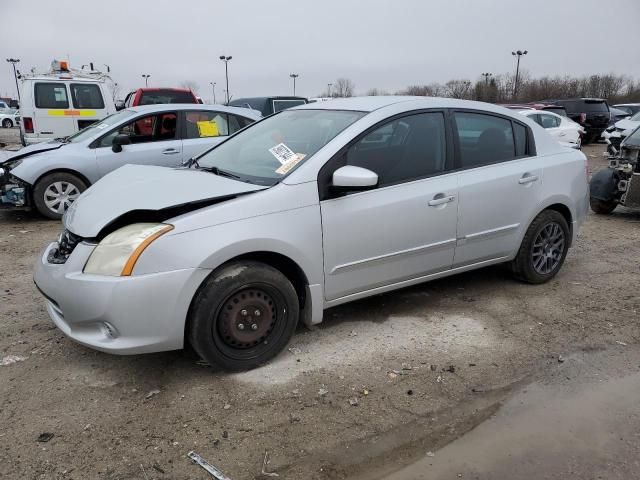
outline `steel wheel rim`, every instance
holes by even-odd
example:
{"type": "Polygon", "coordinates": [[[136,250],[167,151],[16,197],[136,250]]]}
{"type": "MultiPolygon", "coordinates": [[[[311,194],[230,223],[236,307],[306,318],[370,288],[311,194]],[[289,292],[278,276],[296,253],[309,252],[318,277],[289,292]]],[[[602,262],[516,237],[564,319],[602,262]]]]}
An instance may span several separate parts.
{"type": "Polygon", "coordinates": [[[216,325],[219,341],[227,348],[237,351],[243,351],[247,352],[263,344],[267,344],[279,318],[279,313],[278,303],[270,289],[259,286],[251,286],[239,289],[227,297],[218,310],[216,316],[216,325]]]}
{"type": "Polygon", "coordinates": [[[555,271],[562,259],[564,254],[566,240],[564,231],[558,223],[554,222],[550,222],[543,227],[538,233],[534,240],[531,255],[532,264],[535,271],[540,274],[547,275],[555,271]]]}
{"type": "Polygon", "coordinates": [[[47,187],[44,193],[44,201],[46,206],[53,212],[60,214],[64,213],[67,209],[77,198],[80,194],[79,188],[69,182],[59,181],[51,184],[47,187]]]}

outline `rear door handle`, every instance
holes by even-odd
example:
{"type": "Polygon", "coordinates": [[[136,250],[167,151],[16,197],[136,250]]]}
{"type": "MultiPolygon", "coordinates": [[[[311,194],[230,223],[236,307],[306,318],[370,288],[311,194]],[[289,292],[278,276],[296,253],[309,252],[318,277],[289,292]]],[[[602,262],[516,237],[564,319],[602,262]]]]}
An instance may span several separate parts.
{"type": "Polygon", "coordinates": [[[180,153],[179,150],[178,150],[174,148],[169,148],[162,151],[163,154],[168,155],[176,154],[180,153]]]}
{"type": "Polygon", "coordinates": [[[534,182],[535,182],[540,178],[536,175],[534,175],[524,174],[518,181],[518,183],[522,185],[534,182]]]}
{"type": "Polygon", "coordinates": [[[449,203],[455,200],[455,196],[451,195],[437,194],[433,199],[428,202],[429,206],[433,207],[449,203]]]}

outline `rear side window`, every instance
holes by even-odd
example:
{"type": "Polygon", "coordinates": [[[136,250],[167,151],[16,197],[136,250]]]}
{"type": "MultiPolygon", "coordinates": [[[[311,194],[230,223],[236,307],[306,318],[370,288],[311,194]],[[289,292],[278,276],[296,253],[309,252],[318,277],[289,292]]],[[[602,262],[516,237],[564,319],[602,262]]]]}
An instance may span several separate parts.
{"type": "Polygon", "coordinates": [[[410,181],[443,172],[446,167],[446,154],[445,123],[443,114],[439,112],[429,112],[403,117],[392,121],[372,131],[350,147],[346,154],[346,164],[366,168],[376,173],[379,177],[380,186],[410,181]]]}
{"type": "Polygon", "coordinates": [[[69,107],[69,103],[67,95],[67,90],[64,83],[35,83],[35,104],[37,108],[64,109],[69,107]]]}
{"type": "Polygon", "coordinates": [[[229,135],[229,122],[228,115],[224,113],[212,111],[185,111],[185,139],[192,139],[225,136],[229,135]]]}
{"type": "Polygon", "coordinates": [[[543,128],[554,128],[559,126],[560,124],[560,119],[556,117],[549,115],[540,114],[541,122],[541,126],[543,126],[543,128]]]}
{"type": "Polygon", "coordinates": [[[157,91],[144,91],[139,102],[139,105],[168,104],[183,103],[191,104],[198,103],[191,92],[187,92],[168,90],[159,90],[157,91]]]}
{"type": "Polygon", "coordinates": [[[73,107],[79,109],[104,109],[104,101],[99,86],[94,84],[70,84],[73,107]]]}
{"type": "Polygon", "coordinates": [[[456,112],[455,117],[460,149],[460,160],[462,168],[474,167],[509,160],[516,158],[516,152],[512,122],[503,118],[486,114],[462,112],[456,112]]]}

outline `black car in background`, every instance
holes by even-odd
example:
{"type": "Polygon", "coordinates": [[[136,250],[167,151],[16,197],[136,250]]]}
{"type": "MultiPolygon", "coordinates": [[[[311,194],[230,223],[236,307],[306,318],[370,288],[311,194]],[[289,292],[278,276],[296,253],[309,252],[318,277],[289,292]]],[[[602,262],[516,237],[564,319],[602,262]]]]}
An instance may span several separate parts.
{"type": "Polygon", "coordinates": [[[568,117],[583,126],[586,130],[586,134],[583,143],[588,143],[593,141],[599,139],[603,131],[608,127],[610,119],[610,112],[608,103],[605,99],[589,98],[574,98],[570,99],[564,99],[544,100],[542,103],[552,104],[561,106],[565,108],[568,117]]]}
{"type": "Polygon", "coordinates": [[[235,99],[230,101],[228,105],[232,106],[248,108],[259,111],[263,117],[273,114],[285,109],[304,104],[309,103],[307,99],[303,97],[287,96],[276,96],[272,97],[255,97],[235,99]]]}

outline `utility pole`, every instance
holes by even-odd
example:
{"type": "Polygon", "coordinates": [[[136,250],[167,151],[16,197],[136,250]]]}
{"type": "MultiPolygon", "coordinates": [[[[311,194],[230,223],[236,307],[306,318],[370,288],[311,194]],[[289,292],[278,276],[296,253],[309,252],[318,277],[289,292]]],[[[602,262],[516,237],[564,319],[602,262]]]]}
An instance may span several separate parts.
{"type": "Polygon", "coordinates": [[[327,86],[328,86],[327,95],[329,97],[331,97],[331,91],[332,83],[328,83],[327,86]]]}
{"type": "Polygon", "coordinates": [[[20,62],[20,59],[8,58],[10,59],[6,59],[7,62],[12,64],[13,67],[14,77],[16,85],[18,100],[20,103],[20,95],[17,77],[16,66],[16,64],[20,62]]]}
{"type": "Polygon", "coordinates": [[[222,55],[218,58],[222,61],[224,61],[225,65],[226,87],[226,104],[228,105],[230,100],[229,91],[229,86],[228,67],[228,63],[232,58],[232,56],[228,56],[222,55]]]}
{"type": "Polygon", "coordinates": [[[216,82],[209,82],[212,87],[213,99],[213,104],[216,104],[216,100],[215,91],[216,82]]]}
{"type": "Polygon", "coordinates": [[[149,74],[142,74],[142,76],[145,80],[145,86],[148,87],[148,79],[149,79],[151,75],[149,74]]]}
{"type": "Polygon", "coordinates": [[[299,74],[293,73],[292,72],[289,76],[293,79],[293,96],[297,95],[296,94],[296,80],[299,76],[299,74]]]}
{"type": "Polygon", "coordinates": [[[516,74],[515,78],[513,96],[514,96],[514,100],[517,99],[518,86],[519,78],[519,65],[521,56],[525,55],[529,52],[527,50],[521,51],[522,50],[518,50],[512,53],[513,56],[517,56],[517,61],[516,74]]]}

